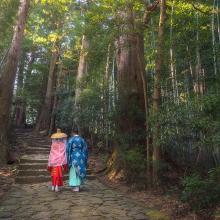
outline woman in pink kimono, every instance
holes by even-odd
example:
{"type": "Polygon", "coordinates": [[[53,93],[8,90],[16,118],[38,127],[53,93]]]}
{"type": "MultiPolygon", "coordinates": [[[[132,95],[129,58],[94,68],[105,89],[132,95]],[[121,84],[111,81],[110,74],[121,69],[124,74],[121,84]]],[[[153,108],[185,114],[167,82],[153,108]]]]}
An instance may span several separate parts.
{"type": "Polygon", "coordinates": [[[50,153],[48,161],[48,171],[52,172],[51,173],[52,181],[52,191],[58,192],[60,186],[63,186],[63,178],[62,180],[63,174],[63,170],[66,171],[67,171],[67,165],[66,146],[67,136],[65,133],[61,133],[61,129],[57,129],[57,133],[56,133],[51,136],[52,142],[50,153]]]}

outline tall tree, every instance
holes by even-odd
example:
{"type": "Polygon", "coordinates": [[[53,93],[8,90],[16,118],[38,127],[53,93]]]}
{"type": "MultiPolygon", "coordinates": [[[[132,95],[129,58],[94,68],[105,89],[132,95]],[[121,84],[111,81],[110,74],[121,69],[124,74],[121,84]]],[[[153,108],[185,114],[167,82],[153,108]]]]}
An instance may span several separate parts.
{"type": "Polygon", "coordinates": [[[24,32],[29,6],[29,0],[20,0],[20,7],[19,7],[17,23],[15,27],[13,38],[11,44],[6,60],[5,64],[2,70],[0,81],[0,152],[1,150],[0,158],[0,162],[5,162],[6,160],[7,149],[5,144],[7,131],[9,123],[10,112],[11,108],[13,92],[13,87],[15,79],[17,68],[19,58],[21,51],[21,45],[23,38],[24,32]]]}
{"type": "MultiPolygon", "coordinates": [[[[75,108],[76,112],[82,111],[80,109],[79,102],[81,93],[83,90],[82,86],[83,80],[87,74],[88,72],[88,54],[89,44],[89,40],[85,33],[83,33],[81,41],[81,45],[80,56],[77,73],[76,77],[75,98],[75,108]]],[[[86,13],[88,9],[89,3],[88,1],[82,2],[84,1],[79,1],[80,9],[80,17],[86,13]]],[[[75,116],[74,119],[74,124],[75,124],[80,127],[80,129],[82,133],[86,133],[88,129],[85,129],[87,128],[81,126],[77,118],[75,116]]]]}
{"type": "Polygon", "coordinates": [[[87,74],[88,68],[88,63],[87,59],[88,53],[89,43],[87,37],[84,35],[83,34],[82,41],[80,55],[79,63],[78,68],[76,79],[76,83],[75,98],[76,103],[80,96],[81,90],[81,85],[83,78],[87,74]]]}
{"type": "Polygon", "coordinates": [[[116,43],[117,49],[117,53],[116,57],[118,74],[119,108],[118,122],[119,128],[119,132],[127,138],[128,143],[129,147],[134,146],[139,142],[143,144],[141,140],[145,140],[144,139],[143,131],[145,131],[144,122],[144,115],[145,109],[144,98],[142,74],[144,71],[144,44],[143,33],[139,30],[139,26],[137,25],[136,20],[135,14],[133,10],[134,5],[130,2],[131,3],[126,4],[126,10],[120,12],[120,16],[122,20],[123,32],[119,37],[116,43]],[[132,141],[131,137],[135,138],[132,141]]]}
{"type": "Polygon", "coordinates": [[[26,57],[26,53],[23,52],[23,54],[21,57],[18,70],[17,83],[15,102],[15,123],[16,127],[23,127],[25,124],[25,104],[23,94],[24,85],[25,63],[26,57]]]}
{"type": "MultiPolygon", "coordinates": [[[[160,112],[161,94],[161,77],[163,72],[164,56],[164,49],[165,29],[166,9],[166,0],[160,0],[160,16],[159,23],[158,36],[157,57],[156,55],[155,70],[156,70],[154,78],[153,99],[153,107],[152,105],[153,111],[153,115],[156,116],[160,112]]],[[[153,181],[157,181],[159,167],[160,155],[160,142],[159,144],[160,136],[160,126],[158,121],[157,123],[154,127],[153,136],[153,181]]]]}
{"type": "Polygon", "coordinates": [[[44,131],[47,133],[48,133],[50,126],[51,120],[51,116],[53,104],[53,97],[55,89],[56,75],[56,64],[58,60],[59,56],[59,44],[57,39],[54,43],[52,50],[52,54],[50,64],[49,73],[48,77],[46,93],[43,105],[42,106],[40,114],[38,119],[37,124],[35,128],[35,131],[44,131]]]}
{"type": "Polygon", "coordinates": [[[13,30],[14,22],[16,18],[18,10],[19,5],[19,1],[9,0],[4,0],[0,1],[0,37],[1,41],[0,42],[0,69],[2,69],[2,65],[4,62],[8,51],[10,46],[12,35],[13,37],[13,30]]]}

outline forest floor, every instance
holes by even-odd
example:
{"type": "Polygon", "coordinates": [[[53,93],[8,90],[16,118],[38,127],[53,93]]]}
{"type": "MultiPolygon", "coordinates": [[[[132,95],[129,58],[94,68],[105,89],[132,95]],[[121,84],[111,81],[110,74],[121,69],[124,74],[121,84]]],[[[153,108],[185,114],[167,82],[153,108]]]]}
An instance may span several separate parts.
{"type": "MultiPolygon", "coordinates": [[[[180,191],[175,187],[167,187],[166,190],[158,188],[156,189],[140,190],[136,190],[134,186],[129,185],[124,181],[122,180],[123,178],[116,176],[112,178],[112,177],[108,175],[104,172],[98,172],[101,170],[105,170],[106,164],[106,154],[101,153],[97,154],[93,154],[91,158],[91,162],[94,168],[97,173],[97,179],[105,185],[121,193],[126,194],[126,196],[139,202],[143,204],[147,209],[147,215],[153,220],[192,220],[196,219],[195,215],[191,212],[189,207],[185,204],[180,201],[180,191]]],[[[215,220],[220,220],[220,206],[216,213],[215,220]]]]}
{"type": "Polygon", "coordinates": [[[97,177],[103,184],[119,192],[121,192],[130,198],[134,199],[139,202],[143,204],[147,208],[147,212],[151,219],[156,220],[166,220],[170,219],[177,220],[190,220],[194,219],[194,214],[190,213],[187,206],[178,201],[177,194],[172,192],[168,192],[164,193],[161,189],[141,190],[136,190],[133,185],[129,185],[124,181],[122,180],[123,178],[117,176],[117,175],[113,177],[105,174],[105,172],[99,172],[99,170],[103,170],[106,165],[105,157],[106,158],[105,154],[97,155],[94,154],[91,158],[94,169],[98,174],[97,177]]]}
{"type": "Polygon", "coordinates": [[[16,165],[7,165],[0,167],[0,200],[1,200],[10,188],[14,181],[16,174],[16,165]]]}

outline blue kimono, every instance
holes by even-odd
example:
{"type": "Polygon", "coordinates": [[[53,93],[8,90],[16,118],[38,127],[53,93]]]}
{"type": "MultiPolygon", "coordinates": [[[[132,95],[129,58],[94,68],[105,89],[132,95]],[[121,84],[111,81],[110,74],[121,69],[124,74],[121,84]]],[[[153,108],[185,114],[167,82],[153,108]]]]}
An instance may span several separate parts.
{"type": "Polygon", "coordinates": [[[72,186],[77,186],[81,185],[84,181],[86,176],[87,163],[88,155],[88,148],[86,143],[84,139],[78,135],[74,135],[74,136],[70,138],[68,142],[67,151],[68,165],[70,169],[69,180],[69,185],[72,186]]]}

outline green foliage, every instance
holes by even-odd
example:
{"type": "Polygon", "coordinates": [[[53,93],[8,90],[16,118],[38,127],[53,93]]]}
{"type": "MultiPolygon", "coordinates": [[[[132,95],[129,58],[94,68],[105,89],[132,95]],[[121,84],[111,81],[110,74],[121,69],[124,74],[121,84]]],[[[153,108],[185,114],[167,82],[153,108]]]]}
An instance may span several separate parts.
{"type": "Polygon", "coordinates": [[[0,2],[0,40],[1,38],[0,45],[0,64],[7,51],[8,47],[9,48],[11,40],[12,40],[13,28],[18,9],[19,1],[9,0],[3,0],[1,1],[0,2]]]}
{"type": "MultiPolygon", "coordinates": [[[[70,95],[68,100],[66,97],[65,99],[61,99],[58,107],[55,113],[56,115],[56,127],[60,127],[63,130],[70,134],[71,129],[73,124],[73,114],[74,110],[73,108],[74,104],[74,100],[73,100],[70,95]]],[[[60,98],[63,96],[59,95],[59,99],[60,98]]],[[[67,94],[66,94],[67,96],[69,95],[67,94]]]]}
{"type": "Polygon", "coordinates": [[[73,103],[74,74],[77,70],[78,60],[78,51],[79,49],[77,43],[78,37],[73,24],[74,15],[76,17],[80,12],[72,10],[75,3],[68,0],[62,0],[60,1],[32,1],[25,33],[25,38],[23,44],[23,53],[19,62],[24,64],[23,79],[23,85],[21,88],[17,88],[16,96],[21,97],[26,106],[26,122],[28,123],[35,124],[45,96],[50,62],[54,43],[57,39],[59,41],[59,45],[58,45],[60,53],[59,62],[57,63],[56,70],[57,79],[59,79],[61,85],[57,86],[58,99],[62,99],[58,103],[58,108],[55,113],[57,113],[57,123],[60,123],[64,128],[68,127],[71,128],[70,121],[72,120],[68,120],[67,115],[72,115],[73,103]],[[61,94],[69,93],[67,96],[61,94]],[[61,88],[64,90],[60,92],[61,88]],[[63,111],[65,107],[67,110],[63,111]],[[62,115],[60,112],[62,108],[62,115]],[[69,123],[68,125],[64,123],[69,123]]]}
{"type": "Polygon", "coordinates": [[[182,195],[181,197],[182,201],[187,202],[191,208],[197,215],[201,215],[209,218],[205,218],[207,219],[211,218],[213,215],[216,208],[220,201],[220,182],[215,180],[219,180],[220,168],[211,170],[207,179],[203,179],[198,175],[194,175],[187,177],[183,180],[183,188],[182,195]],[[215,178],[218,177],[217,179],[215,178]]]}
{"type": "Polygon", "coordinates": [[[140,147],[133,147],[135,148],[129,150],[123,149],[123,147],[121,145],[119,152],[119,159],[120,165],[122,169],[124,172],[126,181],[130,184],[133,184],[139,188],[143,188],[145,187],[147,183],[146,174],[146,168],[147,162],[142,149],[141,151],[140,147]]]}
{"type": "Polygon", "coordinates": [[[199,99],[195,98],[188,100],[187,103],[183,102],[178,104],[164,103],[161,113],[155,118],[153,118],[151,122],[153,125],[159,123],[161,126],[161,138],[160,142],[164,153],[168,155],[170,159],[180,166],[197,168],[202,171],[206,171],[214,166],[218,166],[220,163],[219,157],[220,131],[219,100],[219,96],[213,94],[207,95],[199,99]]]}
{"type": "MultiPolygon", "coordinates": [[[[87,85],[87,87],[83,89],[80,98],[77,109],[75,109],[74,116],[76,119],[81,128],[83,128],[86,133],[88,132],[96,139],[96,143],[101,141],[105,141],[107,135],[109,139],[111,135],[112,137],[112,128],[110,123],[108,129],[105,125],[106,122],[110,122],[111,120],[112,112],[108,112],[104,113],[103,110],[104,103],[102,85],[100,84],[94,84],[90,81],[87,85]]],[[[98,75],[96,78],[97,81],[101,80],[98,75]]]]}

